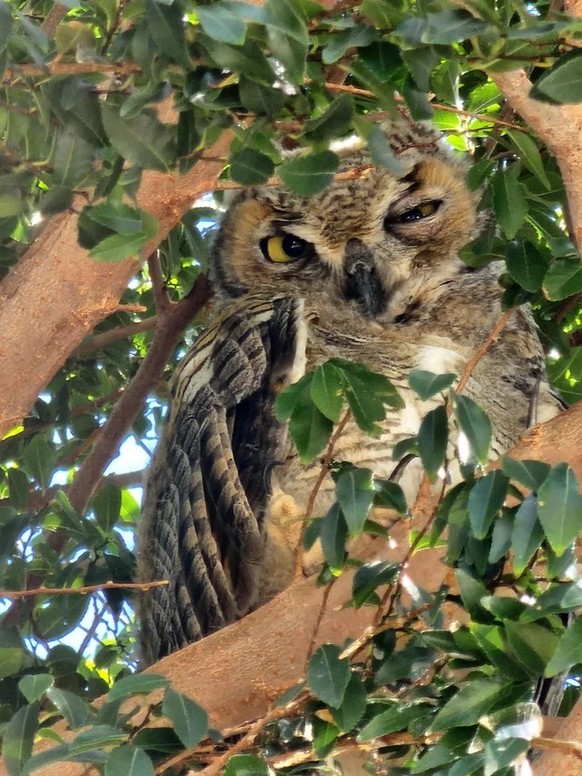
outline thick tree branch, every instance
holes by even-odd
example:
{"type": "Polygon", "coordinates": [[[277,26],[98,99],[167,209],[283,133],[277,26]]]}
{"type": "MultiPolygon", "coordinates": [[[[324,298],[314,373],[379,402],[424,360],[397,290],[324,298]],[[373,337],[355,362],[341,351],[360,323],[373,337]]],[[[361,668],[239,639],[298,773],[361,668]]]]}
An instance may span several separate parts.
{"type": "MultiPolygon", "coordinates": [[[[21,421],[46,384],[98,322],[118,308],[118,301],[139,264],[133,258],[109,264],[91,260],[77,242],[77,215],[63,212],[48,221],[43,231],[22,259],[0,285],[0,329],[3,333],[0,349],[0,438],[21,421]]],[[[202,159],[184,176],[144,171],[138,197],[138,205],[156,217],[159,223],[158,235],[144,250],[145,255],[151,253],[201,194],[212,189],[223,164],[202,159]]],[[[230,133],[224,133],[207,154],[216,158],[226,154],[230,141],[230,133]]],[[[76,204],[79,210],[85,202],[79,199],[76,204]]]]}
{"type": "Polygon", "coordinates": [[[158,316],[158,323],[152,344],[147,355],[128,387],[119,400],[101,430],[96,443],[77,473],[69,491],[69,499],[72,505],[79,513],[83,513],[108,463],[116,453],[120,444],[130,425],[134,421],[148,394],[161,378],[166,364],[185,328],[210,297],[210,287],[205,276],[200,275],[189,295],[177,303],[169,304],[158,316]]]}

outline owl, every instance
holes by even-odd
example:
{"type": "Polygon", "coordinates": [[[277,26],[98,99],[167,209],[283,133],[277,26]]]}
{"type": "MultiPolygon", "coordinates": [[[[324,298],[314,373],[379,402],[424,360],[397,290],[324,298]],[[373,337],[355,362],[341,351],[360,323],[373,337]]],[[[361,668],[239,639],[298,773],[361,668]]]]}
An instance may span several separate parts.
{"type": "MultiPolygon", "coordinates": [[[[391,450],[400,439],[417,433],[422,417],[435,403],[421,402],[409,389],[407,377],[412,368],[460,374],[501,315],[500,266],[491,264],[475,269],[462,263],[458,251],[480,232],[479,196],[466,183],[466,161],[454,155],[428,126],[397,123],[384,128],[398,164],[398,172],[373,165],[365,147],[342,158],[339,175],[322,193],[310,199],[296,196],[281,188],[258,188],[238,192],[226,212],[210,260],[216,302],[213,321],[182,360],[174,381],[168,418],[147,479],[140,530],[138,572],[140,581],[167,579],[170,584],[152,589],[144,596],[140,617],[144,660],[151,662],[228,624],[263,603],[291,582],[299,521],[322,464],[302,465],[273,406],[279,390],[334,356],[358,362],[386,375],[400,391],[406,407],[389,411],[378,438],[367,437],[350,421],[335,447],[335,458],[371,468],[377,477],[388,477],[395,469],[391,450]]],[[[464,391],[487,411],[494,425],[492,456],[508,450],[532,423],[550,419],[559,409],[545,379],[543,355],[528,308],[517,308],[499,337],[473,371],[464,391]]],[[[422,474],[420,467],[409,466],[400,483],[409,498],[413,498],[422,474]]],[[[314,514],[322,514],[332,495],[332,483],[324,483],[314,514]]]]}

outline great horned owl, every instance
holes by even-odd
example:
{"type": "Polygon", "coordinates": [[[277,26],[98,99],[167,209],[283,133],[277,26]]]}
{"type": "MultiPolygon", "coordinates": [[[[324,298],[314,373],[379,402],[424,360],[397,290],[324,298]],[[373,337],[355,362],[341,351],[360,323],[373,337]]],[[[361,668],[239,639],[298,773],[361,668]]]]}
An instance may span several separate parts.
{"type": "MultiPolygon", "coordinates": [[[[168,579],[170,584],[147,592],[142,607],[142,642],[146,660],[155,660],[235,620],[288,584],[293,572],[292,550],[277,507],[283,495],[303,510],[321,465],[300,466],[283,425],[274,416],[274,397],[279,389],[335,355],[357,361],[385,374],[400,390],[406,402],[405,410],[389,412],[380,439],[366,438],[353,423],[347,427],[336,448],[336,457],[370,468],[381,477],[393,471],[392,448],[401,437],[415,434],[428,407],[414,397],[406,382],[412,368],[460,373],[501,315],[498,265],[472,269],[461,263],[457,251],[479,232],[478,194],[469,190],[465,180],[466,167],[428,127],[396,124],[385,132],[402,169],[399,174],[372,165],[365,149],[345,157],[339,171],[357,170],[358,175],[341,175],[319,195],[308,200],[274,187],[254,189],[238,193],[225,216],[210,263],[216,295],[214,322],[187,353],[175,378],[169,419],[148,478],[141,527],[139,580],[168,579]]],[[[509,448],[532,422],[550,418],[558,409],[545,380],[542,351],[527,309],[519,308],[474,371],[465,391],[489,413],[495,428],[492,451],[496,456],[509,448]]],[[[403,488],[411,497],[420,480],[413,467],[403,488]]]]}

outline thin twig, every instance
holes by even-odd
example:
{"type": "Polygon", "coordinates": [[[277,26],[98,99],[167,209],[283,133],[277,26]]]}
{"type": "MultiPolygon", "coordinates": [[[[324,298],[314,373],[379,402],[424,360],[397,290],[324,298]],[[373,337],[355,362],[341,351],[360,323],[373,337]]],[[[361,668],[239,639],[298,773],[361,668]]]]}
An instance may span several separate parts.
{"type": "Polygon", "coordinates": [[[468,362],[455,389],[457,393],[461,393],[465,388],[475,368],[490,348],[498,339],[503,329],[513,314],[515,308],[510,308],[502,314],[496,323],[493,329],[486,339],[468,362]]]}
{"type": "Polygon", "coordinates": [[[333,433],[321,462],[319,473],[315,483],[310,493],[306,508],[304,519],[295,555],[295,575],[299,576],[303,574],[303,536],[307,522],[312,516],[316,499],[324,480],[328,474],[333,458],[335,446],[344,429],[351,417],[351,411],[348,409],[333,433]]]}
{"type": "Polygon", "coordinates": [[[101,333],[96,334],[88,338],[77,348],[72,352],[71,357],[77,357],[103,349],[107,347],[111,344],[131,337],[137,334],[153,330],[157,326],[158,316],[154,315],[139,321],[134,322],[123,326],[117,327],[101,333]]]}
{"type": "Polygon", "coordinates": [[[0,591],[0,598],[6,598],[14,600],[27,598],[39,595],[56,595],[87,594],[104,590],[115,589],[134,589],[143,592],[155,587],[165,586],[169,584],[169,580],[159,580],[146,583],[118,583],[111,581],[99,584],[74,588],[50,588],[42,586],[37,588],[18,591],[0,591]]]}
{"type": "Polygon", "coordinates": [[[571,741],[559,740],[552,738],[540,737],[536,737],[531,739],[530,743],[532,748],[557,751],[573,756],[582,761],[582,744],[576,741],[571,741]]]}
{"type": "Polygon", "coordinates": [[[247,733],[235,744],[210,765],[203,769],[200,773],[204,776],[217,776],[221,773],[228,760],[235,754],[242,752],[249,747],[253,745],[257,737],[267,725],[292,713],[295,708],[303,704],[305,700],[304,694],[301,695],[285,706],[272,708],[262,717],[252,724],[247,733]]]}
{"type": "MultiPolygon", "coordinates": [[[[489,123],[506,128],[516,130],[523,132],[528,132],[527,128],[522,126],[505,121],[501,119],[497,119],[487,114],[476,113],[440,103],[431,103],[432,107],[436,109],[472,118],[479,121],[489,123]]],[[[376,95],[371,91],[349,85],[326,82],[323,86],[330,91],[340,91],[370,98],[375,98],[376,95]]]]}
{"type": "Polygon", "coordinates": [[[79,513],[83,513],[107,465],[116,452],[123,437],[140,410],[146,397],[153,387],[162,377],[164,368],[185,327],[208,300],[210,296],[210,289],[206,276],[200,275],[188,296],[176,303],[171,304],[160,318],[152,344],[147,355],[119,401],[115,405],[108,419],[100,429],[99,437],[90,453],[79,469],[69,491],[69,499],[74,509],[79,513]]]}
{"type": "Polygon", "coordinates": [[[324,591],[320,607],[312,633],[306,655],[305,666],[305,672],[307,671],[307,667],[312,657],[321,623],[326,610],[328,600],[333,586],[337,578],[334,578],[326,587],[324,591]]]}

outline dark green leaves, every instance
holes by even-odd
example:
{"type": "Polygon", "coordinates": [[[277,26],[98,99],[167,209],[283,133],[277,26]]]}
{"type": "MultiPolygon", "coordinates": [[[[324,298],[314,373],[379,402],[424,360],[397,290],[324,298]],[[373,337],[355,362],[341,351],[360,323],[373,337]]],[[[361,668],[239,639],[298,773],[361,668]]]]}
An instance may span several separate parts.
{"type": "Polygon", "coordinates": [[[494,519],[503,504],[505,497],[509,480],[500,470],[496,470],[481,477],[473,487],[469,496],[468,506],[470,522],[473,532],[477,538],[485,538],[494,519]]]}
{"type": "Polygon", "coordinates": [[[154,776],[154,769],[153,764],[150,758],[143,749],[130,745],[125,745],[112,750],[106,762],[104,772],[105,776],[154,776]]]}
{"type": "Polygon", "coordinates": [[[314,653],[310,661],[307,672],[307,678],[308,684],[314,695],[328,705],[337,708],[341,705],[351,674],[349,660],[339,658],[341,649],[334,645],[327,644],[318,648],[314,653]]]}
{"type": "Polygon", "coordinates": [[[28,703],[32,703],[40,698],[54,683],[54,678],[48,674],[32,674],[21,679],[18,685],[19,689],[26,699],[28,703]]]}
{"type": "Polygon", "coordinates": [[[277,174],[288,189],[302,196],[310,196],[320,192],[330,184],[339,166],[339,160],[336,154],[330,151],[324,151],[316,153],[312,153],[286,161],[277,168],[277,174]]]}
{"type": "Polygon", "coordinates": [[[185,747],[189,748],[194,746],[205,737],[208,729],[208,714],[199,705],[185,696],[171,689],[166,689],[162,710],[165,716],[169,718],[173,724],[173,728],[185,747]]]}
{"type": "Polygon", "coordinates": [[[206,34],[212,39],[236,45],[240,45],[244,43],[246,32],[246,27],[244,22],[234,11],[232,3],[229,4],[217,2],[211,6],[202,6],[200,5],[196,7],[196,14],[206,34]]]}
{"type": "Polygon", "coordinates": [[[38,726],[38,719],[39,709],[38,704],[34,704],[25,706],[18,710],[3,730],[2,743],[2,754],[9,776],[19,776],[23,765],[28,759],[32,752],[33,742],[38,726]]]}
{"type": "Polygon", "coordinates": [[[582,103],[582,51],[575,49],[561,56],[550,69],[545,72],[536,82],[531,91],[531,96],[537,99],[554,103],[582,103]]]}
{"type": "Polygon", "coordinates": [[[582,528],[582,495],[580,495],[578,483],[573,471],[567,464],[560,464],[554,467],[538,491],[538,509],[540,521],[550,544],[557,555],[561,555],[576,537],[582,528]]]}
{"type": "Polygon", "coordinates": [[[381,430],[377,423],[385,417],[385,406],[402,407],[402,401],[395,388],[385,376],[370,371],[362,365],[335,358],[327,362],[314,372],[306,375],[298,382],[284,390],[276,399],[277,418],[289,421],[289,429],[303,462],[309,462],[322,450],[330,437],[334,422],[338,421],[343,403],[347,402],[356,422],[361,429],[370,434],[377,434],[381,430]]]}
{"type": "Polygon", "coordinates": [[[254,755],[246,754],[239,754],[231,757],[228,762],[224,771],[224,776],[268,776],[269,769],[266,763],[254,755]]]}
{"type": "Polygon", "coordinates": [[[512,241],[507,246],[506,259],[507,269],[516,282],[525,289],[532,292],[537,291],[540,287],[547,269],[547,263],[542,255],[533,243],[512,241]]]}
{"type": "MultiPolygon", "coordinates": [[[[161,124],[154,112],[150,110],[144,110],[132,117],[122,118],[118,109],[109,103],[102,103],[101,112],[104,127],[111,144],[119,154],[131,162],[143,168],[149,168],[166,172],[174,163],[176,156],[174,128],[161,124]]],[[[155,0],[151,0],[151,5],[157,8],[162,8],[155,0]]],[[[174,6],[163,6],[166,8],[174,6]]]]}
{"type": "Polygon", "coordinates": [[[497,219],[507,239],[513,239],[516,235],[524,220],[527,210],[527,206],[520,183],[510,170],[497,171],[492,180],[493,203],[497,219]]]}
{"type": "Polygon", "coordinates": [[[341,474],[336,484],[336,496],[351,534],[356,535],[362,532],[369,511],[374,500],[375,492],[373,486],[371,470],[362,468],[350,468],[341,474]]]}
{"type": "Polygon", "coordinates": [[[491,422],[486,414],[474,401],[463,395],[455,393],[453,397],[455,416],[460,430],[464,433],[477,460],[483,463],[487,462],[492,431],[491,422]]]}
{"type": "Polygon", "coordinates": [[[417,369],[413,369],[408,376],[409,385],[419,398],[424,401],[443,391],[451,385],[456,378],[456,374],[450,373],[436,374],[425,370],[417,369]]]}
{"type": "Polygon", "coordinates": [[[569,625],[566,631],[561,637],[551,658],[547,664],[545,671],[545,676],[554,676],[564,671],[568,670],[575,664],[582,662],[582,618],[575,618],[569,625]]]}
{"type": "Polygon", "coordinates": [[[251,148],[245,148],[231,155],[230,160],[230,170],[232,178],[244,185],[251,186],[263,183],[273,174],[275,167],[273,161],[266,155],[251,148]]]}
{"type": "Polygon", "coordinates": [[[546,297],[550,300],[560,300],[582,291],[582,263],[579,258],[566,258],[553,261],[546,274],[543,283],[543,290],[546,297]]]}
{"type": "Polygon", "coordinates": [[[440,405],[428,413],[422,420],[417,438],[420,457],[424,467],[433,482],[444,461],[448,442],[448,417],[444,406],[440,405]]]}

